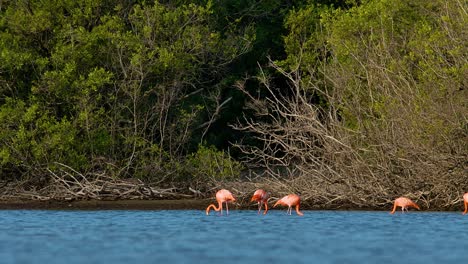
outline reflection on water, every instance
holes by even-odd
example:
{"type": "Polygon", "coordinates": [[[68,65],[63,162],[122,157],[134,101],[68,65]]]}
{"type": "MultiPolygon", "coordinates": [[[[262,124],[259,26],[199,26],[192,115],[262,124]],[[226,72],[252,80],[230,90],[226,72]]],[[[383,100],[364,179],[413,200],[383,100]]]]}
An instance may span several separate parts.
{"type": "Polygon", "coordinates": [[[257,215],[255,211],[230,211],[229,217],[212,214],[207,217],[203,211],[188,210],[172,211],[51,211],[14,210],[0,212],[0,263],[189,263],[222,261],[226,263],[390,263],[466,263],[468,248],[468,216],[464,217],[459,213],[414,212],[391,215],[386,212],[304,211],[304,217],[286,215],[284,211],[271,210],[267,215],[257,215]]]}

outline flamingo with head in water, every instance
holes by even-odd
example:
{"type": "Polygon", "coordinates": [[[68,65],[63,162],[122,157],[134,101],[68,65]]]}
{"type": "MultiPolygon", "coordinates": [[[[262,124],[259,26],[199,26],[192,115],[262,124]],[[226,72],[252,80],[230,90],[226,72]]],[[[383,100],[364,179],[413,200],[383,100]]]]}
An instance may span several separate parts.
{"type": "Polygon", "coordinates": [[[396,210],[397,207],[401,207],[402,213],[406,210],[407,211],[408,211],[408,207],[412,207],[418,209],[418,210],[420,209],[418,205],[411,200],[405,197],[400,197],[396,199],[395,199],[393,208],[391,212],[391,214],[394,214],[396,210]]]}
{"type": "Polygon", "coordinates": [[[268,206],[267,202],[269,197],[269,194],[265,191],[261,189],[257,189],[259,190],[256,190],[251,199],[251,202],[255,202],[254,201],[258,202],[258,213],[259,215],[263,204],[265,205],[264,215],[266,214],[268,210],[268,206]]]}
{"type": "Polygon", "coordinates": [[[463,196],[464,203],[464,207],[465,209],[463,213],[464,216],[468,211],[468,193],[465,193],[463,196]]]}
{"type": "Polygon", "coordinates": [[[292,206],[295,206],[296,213],[301,216],[303,216],[303,213],[299,211],[300,205],[300,198],[298,195],[294,194],[290,194],[282,198],[275,203],[273,207],[276,207],[279,203],[279,205],[288,206],[288,210],[287,213],[291,216],[292,206]]]}
{"type": "Polygon", "coordinates": [[[229,214],[228,209],[228,202],[233,202],[236,200],[235,199],[230,191],[224,189],[220,189],[216,194],[216,199],[218,203],[218,207],[217,208],[214,204],[210,204],[206,209],[206,215],[209,215],[209,212],[212,207],[215,211],[221,211],[221,215],[223,214],[222,211],[223,203],[226,203],[226,211],[227,215],[229,214]]]}

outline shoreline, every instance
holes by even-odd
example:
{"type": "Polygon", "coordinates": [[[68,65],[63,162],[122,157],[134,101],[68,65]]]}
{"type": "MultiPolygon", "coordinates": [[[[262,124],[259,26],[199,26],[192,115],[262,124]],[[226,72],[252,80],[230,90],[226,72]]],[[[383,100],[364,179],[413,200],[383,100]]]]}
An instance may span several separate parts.
{"type": "MultiPolygon", "coordinates": [[[[70,201],[60,200],[23,200],[19,199],[7,200],[0,200],[0,210],[205,210],[209,204],[216,204],[215,199],[206,198],[204,199],[173,199],[151,200],[74,200],[70,201]]],[[[304,205],[300,207],[303,210],[326,210],[355,211],[383,211],[383,208],[353,208],[345,207],[341,208],[325,207],[312,207],[304,205]]],[[[250,204],[239,203],[228,206],[234,210],[257,210],[257,204],[253,203],[250,204]]],[[[283,210],[282,207],[277,209],[283,210]]]]}
{"type": "MultiPolygon", "coordinates": [[[[205,210],[208,205],[216,201],[213,199],[205,198],[207,199],[178,199],[156,200],[75,200],[71,201],[57,200],[48,200],[44,201],[38,200],[0,200],[0,210],[205,210]]],[[[325,207],[308,206],[301,206],[301,210],[324,210],[347,211],[391,211],[391,207],[387,208],[371,208],[356,208],[345,206],[338,208],[333,206],[325,207]]],[[[257,210],[257,205],[253,203],[251,204],[233,204],[229,206],[234,210],[257,210]]],[[[443,210],[438,209],[426,210],[423,209],[418,212],[455,212],[460,211],[447,209],[443,210]]],[[[417,209],[413,211],[418,213],[417,209]]]]}
{"type": "Polygon", "coordinates": [[[0,210],[205,210],[208,205],[214,201],[207,199],[194,199],[186,200],[184,199],[180,200],[77,200],[73,201],[51,200],[44,201],[34,200],[0,200],[0,210]]]}

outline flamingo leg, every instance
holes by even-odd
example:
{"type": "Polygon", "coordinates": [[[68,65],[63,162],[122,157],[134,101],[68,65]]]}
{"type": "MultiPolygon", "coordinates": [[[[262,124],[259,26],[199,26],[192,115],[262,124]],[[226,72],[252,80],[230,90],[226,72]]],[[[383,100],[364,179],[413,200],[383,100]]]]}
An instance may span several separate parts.
{"type": "Polygon", "coordinates": [[[465,209],[463,213],[464,216],[468,211],[468,202],[466,201],[464,201],[464,205],[465,209]]]}
{"type": "Polygon", "coordinates": [[[218,216],[222,216],[223,214],[223,203],[221,202],[219,202],[219,207],[220,209],[218,213],[218,216]]]}
{"type": "Polygon", "coordinates": [[[261,208],[261,204],[262,203],[258,202],[258,214],[260,214],[261,208]]]}
{"type": "Polygon", "coordinates": [[[228,207],[228,203],[226,200],[226,214],[229,215],[228,207]]]}

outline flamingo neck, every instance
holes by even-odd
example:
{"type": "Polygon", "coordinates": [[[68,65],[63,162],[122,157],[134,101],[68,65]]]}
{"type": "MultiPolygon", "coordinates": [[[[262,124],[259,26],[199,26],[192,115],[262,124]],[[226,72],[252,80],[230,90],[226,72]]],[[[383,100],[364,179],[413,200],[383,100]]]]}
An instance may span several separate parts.
{"type": "Polygon", "coordinates": [[[217,208],[214,204],[210,204],[206,209],[206,215],[209,215],[209,212],[211,208],[216,211],[220,211],[222,208],[222,202],[218,202],[218,206],[217,208]]]}
{"type": "Polygon", "coordinates": [[[301,216],[303,216],[303,214],[304,213],[300,212],[299,208],[300,206],[298,203],[295,207],[296,211],[297,214],[301,216]]]}

